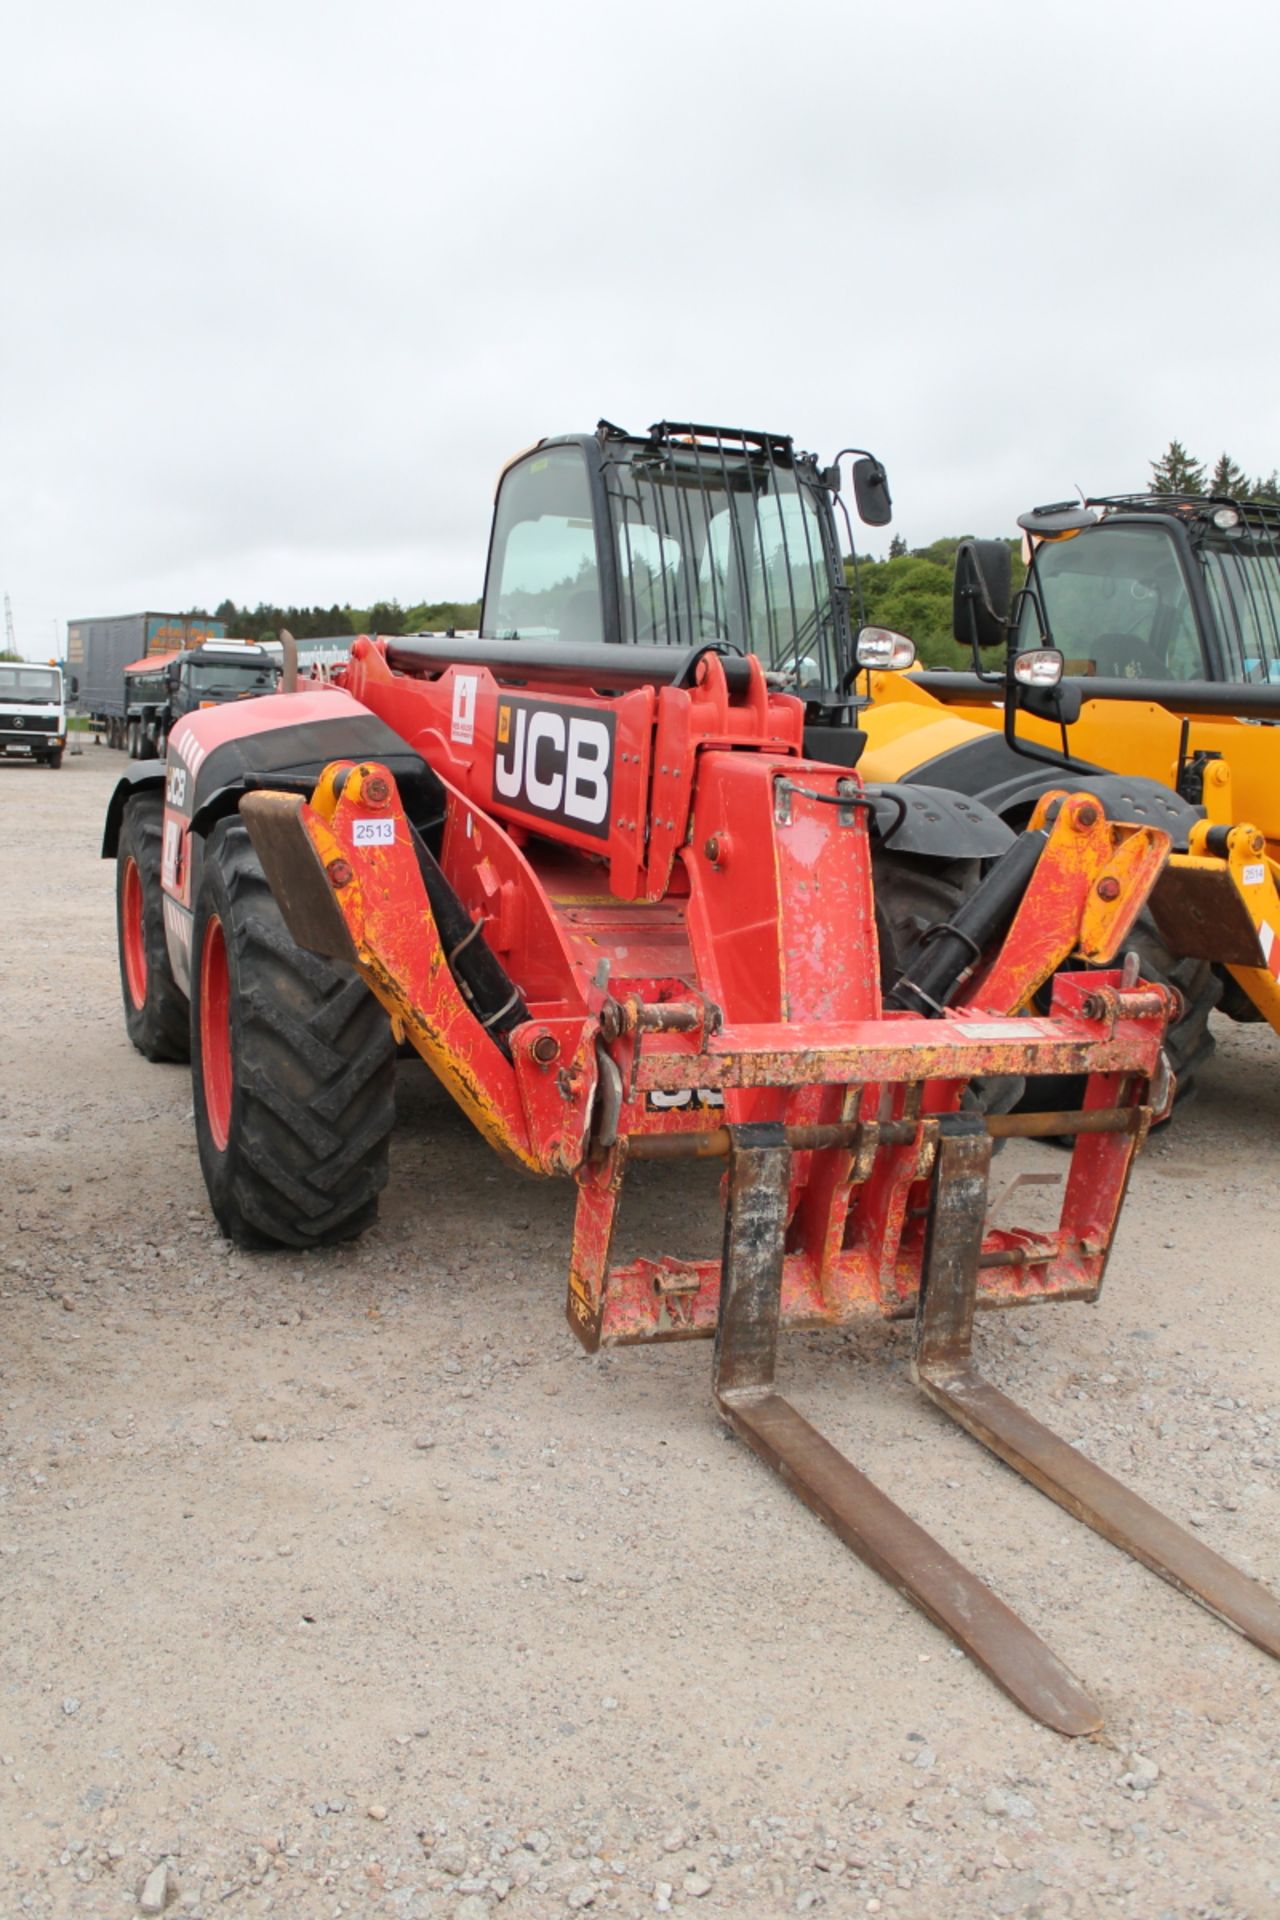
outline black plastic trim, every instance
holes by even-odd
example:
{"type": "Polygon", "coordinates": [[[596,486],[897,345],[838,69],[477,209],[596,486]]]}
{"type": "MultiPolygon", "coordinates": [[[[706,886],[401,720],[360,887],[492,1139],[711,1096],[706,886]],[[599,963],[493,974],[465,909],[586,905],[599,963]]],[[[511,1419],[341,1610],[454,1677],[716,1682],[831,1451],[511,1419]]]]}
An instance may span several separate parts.
{"type": "Polygon", "coordinates": [[[164,789],[166,776],[163,762],[147,761],[130,766],[119,778],[108,805],[101,854],[104,859],[117,858],[119,835],[125,807],[134,794],[153,788],[164,789]]]}

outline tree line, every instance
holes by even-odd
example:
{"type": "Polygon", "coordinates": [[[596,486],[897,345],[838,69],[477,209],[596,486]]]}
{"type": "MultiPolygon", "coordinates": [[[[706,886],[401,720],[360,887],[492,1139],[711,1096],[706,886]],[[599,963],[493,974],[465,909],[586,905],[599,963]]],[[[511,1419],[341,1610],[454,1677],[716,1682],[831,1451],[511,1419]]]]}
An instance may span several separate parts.
{"type": "Polygon", "coordinates": [[[1158,494],[1178,494],[1280,503],[1280,475],[1274,467],[1268,476],[1251,479],[1240,465],[1224,450],[1207,473],[1204,464],[1195,458],[1179,440],[1173,439],[1159,460],[1151,462],[1151,491],[1158,494]]]}
{"type": "Polygon", "coordinates": [[[427,630],[472,629],[479,625],[480,601],[420,603],[403,609],[396,600],[379,601],[369,608],[356,608],[350,605],[287,607],[261,602],[249,609],[227,598],[211,612],[204,607],[187,610],[194,616],[225,621],[229,637],[250,640],[273,640],[282,626],[300,640],[369,633],[396,635],[427,630]]]}

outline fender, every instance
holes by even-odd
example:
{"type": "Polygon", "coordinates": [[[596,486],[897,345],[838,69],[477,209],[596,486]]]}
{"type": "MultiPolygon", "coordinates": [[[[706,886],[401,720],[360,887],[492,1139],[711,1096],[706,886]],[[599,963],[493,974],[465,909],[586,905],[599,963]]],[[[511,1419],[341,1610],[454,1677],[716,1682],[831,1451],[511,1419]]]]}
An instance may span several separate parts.
{"type": "Polygon", "coordinates": [[[982,803],[1005,821],[1020,826],[1044,792],[1059,788],[1094,794],[1109,819],[1157,826],[1171,835],[1175,851],[1186,851],[1191,826],[1204,817],[1204,810],[1184,800],[1176,791],[1148,777],[1114,774],[1085,761],[1059,768],[1011,751],[1000,734],[978,728],[973,738],[921,764],[904,783],[909,790],[942,785],[952,792],[982,803]]]}
{"type": "Polygon", "coordinates": [[[163,790],[165,783],[165,771],[162,763],[154,761],[133,763],[118,780],[108,805],[100,857],[111,860],[117,857],[119,837],[125,806],[137,793],[153,789],[163,790]]]}
{"type": "Polygon", "coordinates": [[[169,736],[166,763],[138,763],[118,783],[109,806],[103,845],[104,858],[116,856],[124,808],[137,791],[160,790],[165,797],[162,879],[167,947],[175,980],[184,992],[190,992],[191,936],[205,840],[219,821],[237,812],[244,792],[271,788],[310,794],[325,768],[333,761],[376,759],[394,771],[415,824],[426,833],[443,815],[442,789],[423,759],[384,721],[341,690],[328,685],[200,710],[178,720],[169,736]]]}
{"type": "Polygon", "coordinates": [[[875,827],[880,845],[899,853],[945,861],[995,858],[1005,852],[1013,843],[1017,835],[983,800],[929,784],[903,782],[868,784],[864,790],[875,810],[875,827]]]}

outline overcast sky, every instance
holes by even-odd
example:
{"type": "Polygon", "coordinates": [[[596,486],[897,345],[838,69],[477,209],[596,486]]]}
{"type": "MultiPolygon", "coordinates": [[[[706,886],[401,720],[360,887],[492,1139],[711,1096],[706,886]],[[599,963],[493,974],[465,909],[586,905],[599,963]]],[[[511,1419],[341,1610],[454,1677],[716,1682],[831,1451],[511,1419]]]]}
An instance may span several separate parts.
{"type": "Polygon", "coordinates": [[[1209,461],[1225,447],[1252,473],[1280,465],[1280,384],[1276,379],[1279,8],[1264,4],[947,4],[942,0],[642,0],[486,0],[443,8],[426,0],[205,0],[203,5],[47,1],[0,12],[0,590],[11,594],[20,650],[47,657],[68,617],[197,604],[445,599],[479,593],[496,470],[539,434],[592,428],[601,414],[636,430],[663,416],[785,431],[819,453],[866,444],[889,466],[897,528],[913,546],[951,532],[1008,533],[1019,510],[1073,492],[1136,488],[1172,434],[1209,461]]]}

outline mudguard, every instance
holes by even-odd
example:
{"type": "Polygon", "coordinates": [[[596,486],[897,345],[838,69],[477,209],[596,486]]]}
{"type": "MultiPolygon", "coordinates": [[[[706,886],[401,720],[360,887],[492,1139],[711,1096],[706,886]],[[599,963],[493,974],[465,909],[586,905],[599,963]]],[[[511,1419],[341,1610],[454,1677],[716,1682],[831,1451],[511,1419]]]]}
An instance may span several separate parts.
{"type": "Polygon", "coordinates": [[[131,764],[118,780],[108,805],[101,854],[104,859],[114,859],[117,855],[120,830],[126,803],[137,794],[148,789],[162,790],[165,783],[165,771],[161,762],[154,761],[131,764]]]}
{"type": "Polygon", "coordinates": [[[336,760],[376,760],[396,773],[418,829],[428,832],[443,812],[439,782],[426,763],[388,724],[337,687],[319,686],[201,710],[181,719],[170,732],[166,763],[139,763],[120,780],[110,802],[103,844],[104,857],[115,857],[125,805],[139,790],[162,789],[165,803],[162,872],[166,938],[174,978],[183,992],[190,992],[191,936],[205,840],[220,820],[235,813],[246,791],[273,789],[309,794],[327,765],[336,760]]]}
{"type": "Polygon", "coordinates": [[[1021,825],[1043,792],[1061,788],[1095,795],[1109,819],[1159,827],[1170,834],[1176,851],[1186,851],[1191,826],[1204,817],[1203,810],[1182,799],[1174,790],[1148,777],[1119,775],[1080,761],[1061,768],[1012,751],[1000,734],[981,729],[976,737],[924,763],[903,783],[908,790],[942,787],[985,805],[1003,820],[1021,825]]]}
{"type": "Polygon", "coordinates": [[[895,852],[947,861],[994,858],[1007,850],[1017,836],[983,800],[941,788],[912,782],[868,784],[865,791],[875,810],[875,825],[880,844],[895,852]]]}

